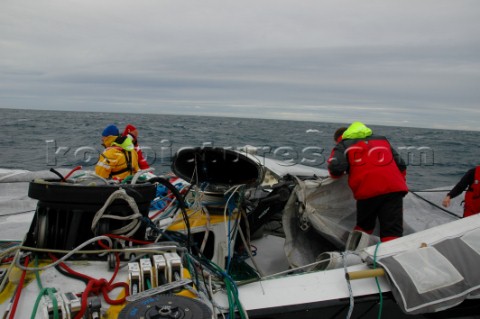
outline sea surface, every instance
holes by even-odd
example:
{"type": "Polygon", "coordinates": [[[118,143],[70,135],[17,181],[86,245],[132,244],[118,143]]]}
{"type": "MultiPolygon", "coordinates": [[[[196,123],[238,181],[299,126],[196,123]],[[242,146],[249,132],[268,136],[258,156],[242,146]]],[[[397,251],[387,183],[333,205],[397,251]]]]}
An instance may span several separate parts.
{"type": "MultiPolygon", "coordinates": [[[[139,144],[156,174],[162,174],[170,172],[171,159],[175,152],[182,147],[192,147],[211,146],[235,149],[248,145],[257,147],[260,155],[281,160],[287,165],[303,164],[326,169],[326,161],[333,146],[333,132],[340,126],[348,126],[349,122],[342,124],[321,122],[321,113],[316,122],[216,117],[146,114],[124,114],[97,112],[78,112],[1,109],[0,123],[2,138],[0,157],[0,168],[36,170],[43,170],[53,168],[72,168],[79,165],[92,170],[102,149],[101,142],[101,132],[108,124],[116,124],[121,131],[129,122],[139,129],[139,144]]],[[[411,190],[418,190],[453,186],[469,168],[480,164],[479,149],[480,132],[368,125],[376,134],[386,136],[408,164],[407,182],[411,190]]]]}

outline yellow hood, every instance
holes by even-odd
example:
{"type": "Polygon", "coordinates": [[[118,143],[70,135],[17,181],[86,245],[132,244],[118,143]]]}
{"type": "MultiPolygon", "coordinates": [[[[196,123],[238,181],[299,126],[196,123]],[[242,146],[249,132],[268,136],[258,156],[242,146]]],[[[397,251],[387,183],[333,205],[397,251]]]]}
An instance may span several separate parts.
{"type": "Polygon", "coordinates": [[[106,147],[108,147],[112,146],[112,144],[118,137],[119,136],[111,135],[106,137],[105,137],[103,141],[103,145],[106,147]]]}
{"type": "Polygon", "coordinates": [[[364,124],[360,122],[353,122],[343,134],[342,137],[344,139],[353,139],[364,138],[372,135],[372,130],[369,128],[364,124]]]}

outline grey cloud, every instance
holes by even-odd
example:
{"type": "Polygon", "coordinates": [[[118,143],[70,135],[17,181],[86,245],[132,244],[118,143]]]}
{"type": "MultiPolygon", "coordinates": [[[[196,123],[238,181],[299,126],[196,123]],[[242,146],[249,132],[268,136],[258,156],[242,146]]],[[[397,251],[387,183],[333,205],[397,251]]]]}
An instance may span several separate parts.
{"type": "Polygon", "coordinates": [[[479,3],[475,1],[414,0],[360,2],[351,0],[302,2],[283,0],[229,2],[208,0],[199,5],[193,1],[143,1],[133,4],[128,1],[96,1],[84,0],[80,2],[19,0],[5,3],[0,14],[0,107],[75,109],[129,112],[134,107],[140,112],[160,112],[190,114],[248,116],[305,120],[322,120],[348,121],[352,118],[373,118],[380,124],[399,124],[433,127],[447,123],[456,127],[478,129],[473,120],[478,114],[480,72],[479,3]]]}

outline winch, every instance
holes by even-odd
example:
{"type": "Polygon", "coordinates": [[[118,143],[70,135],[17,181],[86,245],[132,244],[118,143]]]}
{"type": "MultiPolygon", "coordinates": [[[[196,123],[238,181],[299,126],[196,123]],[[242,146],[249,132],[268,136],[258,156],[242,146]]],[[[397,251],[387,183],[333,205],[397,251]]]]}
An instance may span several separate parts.
{"type": "Polygon", "coordinates": [[[27,235],[26,244],[32,247],[69,250],[96,236],[112,233],[125,236],[125,232],[132,238],[144,239],[146,227],[141,221],[142,217],[148,216],[150,202],[154,199],[156,192],[156,186],[150,183],[134,184],[92,185],[83,185],[57,180],[35,180],[29,183],[28,196],[38,200],[35,215],[27,235]]]}
{"type": "Polygon", "coordinates": [[[175,295],[157,295],[152,297],[147,297],[128,304],[125,307],[120,313],[118,317],[120,319],[131,319],[135,318],[158,319],[167,318],[174,319],[208,319],[212,318],[212,312],[208,306],[202,302],[191,298],[175,295]]]}

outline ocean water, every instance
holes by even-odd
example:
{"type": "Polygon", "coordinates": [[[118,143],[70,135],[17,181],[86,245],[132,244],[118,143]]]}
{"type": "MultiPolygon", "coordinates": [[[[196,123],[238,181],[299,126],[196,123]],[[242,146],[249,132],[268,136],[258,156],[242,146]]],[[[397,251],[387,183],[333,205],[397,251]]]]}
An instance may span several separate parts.
{"type": "MultiPolygon", "coordinates": [[[[116,124],[121,131],[129,123],[134,124],[139,129],[139,142],[148,161],[158,174],[170,172],[171,157],[179,148],[186,147],[216,146],[236,149],[248,145],[258,147],[260,155],[281,160],[287,165],[304,164],[326,169],[326,161],[334,144],[332,136],[336,128],[349,124],[327,123],[321,122],[321,113],[316,122],[214,117],[147,114],[122,114],[98,112],[76,112],[0,109],[1,114],[0,121],[3,139],[0,155],[0,168],[36,170],[55,168],[72,168],[79,165],[92,170],[102,149],[100,136],[103,128],[109,124],[116,124]]],[[[376,134],[385,135],[408,163],[407,182],[411,190],[453,186],[469,168],[480,164],[478,145],[480,132],[368,125],[376,134]]]]}

